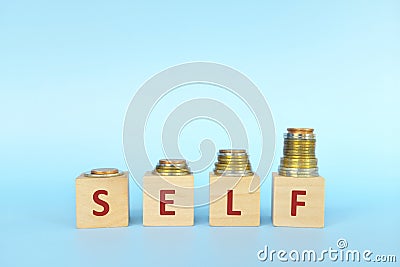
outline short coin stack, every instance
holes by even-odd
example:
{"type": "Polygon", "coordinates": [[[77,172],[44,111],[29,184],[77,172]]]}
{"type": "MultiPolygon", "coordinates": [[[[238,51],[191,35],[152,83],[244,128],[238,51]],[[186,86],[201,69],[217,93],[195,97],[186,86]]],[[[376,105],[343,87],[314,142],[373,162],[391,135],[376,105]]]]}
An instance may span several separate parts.
{"type": "Polygon", "coordinates": [[[93,169],[89,172],[84,173],[85,178],[86,177],[99,178],[104,178],[118,176],[123,175],[124,173],[115,168],[96,168],[98,169],[93,169]]]}
{"type": "Polygon", "coordinates": [[[158,164],[157,164],[155,169],[153,172],[160,175],[165,176],[180,176],[187,175],[191,174],[190,168],[188,166],[186,160],[182,159],[160,159],[158,164]]]}
{"type": "Polygon", "coordinates": [[[314,129],[306,128],[288,128],[288,133],[284,133],[284,155],[281,159],[279,169],[279,174],[284,176],[295,177],[314,177],[319,176],[318,171],[317,163],[317,159],[315,156],[315,149],[316,141],[314,131],[314,129]]]}
{"type": "Polygon", "coordinates": [[[218,156],[218,161],[215,165],[214,173],[217,175],[232,176],[246,176],[253,175],[250,162],[247,154],[245,149],[220,149],[218,156]]]}

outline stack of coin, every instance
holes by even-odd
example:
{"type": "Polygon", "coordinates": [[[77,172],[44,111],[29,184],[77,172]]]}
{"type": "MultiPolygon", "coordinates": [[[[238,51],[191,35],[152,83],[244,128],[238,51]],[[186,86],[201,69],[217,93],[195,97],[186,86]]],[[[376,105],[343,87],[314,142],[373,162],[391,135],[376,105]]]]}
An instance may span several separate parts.
{"type": "Polygon", "coordinates": [[[165,176],[181,176],[191,174],[190,168],[188,166],[186,160],[182,159],[160,159],[158,164],[157,164],[155,169],[153,172],[160,175],[165,176]]]}
{"type": "Polygon", "coordinates": [[[96,168],[98,169],[93,169],[89,172],[84,173],[84,176],[87,177],[100,178],[104,178],[118,176],[123,175],[124,173],[116,168],[96,168]]]}
{"type": "Polygon", "coordinates": [[[318,171],[317,163],[317,159],[315,156],[315,149],[316,141],[314,131],[314,129],[306,128],[288,128],[287,130],[288,132],[284,134],[284,149],[283,151],[284,155],[281,159],[279,169],[279,174],[284,176],[297,177],[312,177],[319,176],[318,171]]]}
{"type": "Polygon", "coordinates": [[[220,149],[218,156],[218,161],[215,165],[214,173],[217,175],[234,176],[244,176],[253,175],[251,167],[248,156],[245,149],[220,149]]]}

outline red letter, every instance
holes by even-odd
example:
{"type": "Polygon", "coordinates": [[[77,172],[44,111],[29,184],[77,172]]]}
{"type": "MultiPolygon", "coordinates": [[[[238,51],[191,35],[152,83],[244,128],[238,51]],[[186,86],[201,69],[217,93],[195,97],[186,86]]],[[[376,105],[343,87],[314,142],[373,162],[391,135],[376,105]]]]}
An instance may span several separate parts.
{"type": "Polygon", "coordinates": [[[104,195],[108,195],[108,192],[105,190],[97,190],[93,195],[93,199],[95,203],[103,207],[103,211],[100,212],[93,210],[93,215],[98,216],[102,216],[106,215],[109,211],[109,204],[105,201],[100,199],[99,196],[99,195],[103,194],[104,195]]]}
{"type": "Polygon", "coordinates": [[[233,190],[228,190],[227,199],[227,215],[239,215],[239,216],[241,215],[241,211],[233,211],[233,190]]]}
{"type": "Polygon", "coordinates": [[[165,205],[168,204],[174,204],[174,201],[172,200],[166,200],[165,197],[166,194],[175,194],[175,190],[160,190],[160,215],[175,215],[175,211],[166,211],[165,209],[165,205]]]}
{"type": "Polygon", "coordinates": [[[291,209],[291,216],[296,216],[297,210],[297,206],[305,206],[305,202],[301,201],[297,201],[297,196],[300,195],[306,195],[306,191],[304,190],[292,190],[292,194],[291,209]]]}

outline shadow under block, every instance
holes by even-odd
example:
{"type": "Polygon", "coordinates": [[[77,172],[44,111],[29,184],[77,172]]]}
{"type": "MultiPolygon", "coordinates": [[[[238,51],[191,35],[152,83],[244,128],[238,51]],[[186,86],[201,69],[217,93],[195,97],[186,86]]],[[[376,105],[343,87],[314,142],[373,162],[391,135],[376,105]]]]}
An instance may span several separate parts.
{"type": "Polygon", "coordinates": [[[103,178],[87,177],[82,174],[76,178],[76,224],[77,228],[89,228],[112,227],[119,227],[128,226],[129,220],[128,174],[128,172],[124,172],[123,175],[112,177],[103,178]]]}
{"type": "Polygon", "coordinates": [[[143,226],[190,226],[194,225],[194,175],[172,176],[160,176],[151,172],[146,172],[143,178],[143,226]]]}
{"type": "Polygon", "coordinates": [[[238,177],[226,176],[220,176],[210,173],[210,195],[209,218],[209,224],[212,226],[260,226],[260,180],[259,175],[238,177]],[[258,189],[253,192],[250,192],[250,183],[258,189]],[[238,181],[236,185],[234,181],[238,181]]]}
{"type": "Polygon", "coordinates": [[[319,177],[301,178],[280,176],[278,173],[273,173],[272,190],[272,222],[274,226],[305,227],[309,227],[320,228],[324,227],[324,191],[325,181],[323,177],[319,177]]]}

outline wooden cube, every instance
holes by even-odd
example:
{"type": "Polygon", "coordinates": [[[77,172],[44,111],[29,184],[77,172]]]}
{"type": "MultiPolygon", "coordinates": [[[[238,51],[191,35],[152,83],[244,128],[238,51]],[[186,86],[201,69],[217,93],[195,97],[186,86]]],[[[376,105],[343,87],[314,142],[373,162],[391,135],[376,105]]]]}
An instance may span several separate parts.
{"type": "Polygon", "coordinates": [[[210,196],[209,219],[209,224],[212,226],[260,226],[260,179],[259,175],[238,177],[226,176],[220,176],[210,173],[210,196]]]}
{"type": "Polygon", "coordinates": [[[77,228],[89,228],[112,227],[117,227],[128,226],[129,220],[129,208],[128,185],[128,172],[124,172],[123,175],[103,178],[87,177],[82,174],[76,178],[76,224],[77,228]]]}
{"type": "Polygon", "coordinates": [[[143,226],[192,226],[194,223],[194,179],[193,175],[173,176],[161,176],[148,171],[143,178],[143,226]]]}
{"type": "Polygon", "coordinates": [[[278,173],[273,173],[272,190],[272,221],[274,226],[305,227],[309,227],[320,228],[324,227],[324,189],[325,181],[323,177],[319,177],[301,178],[280,176],[278,173]]]}

